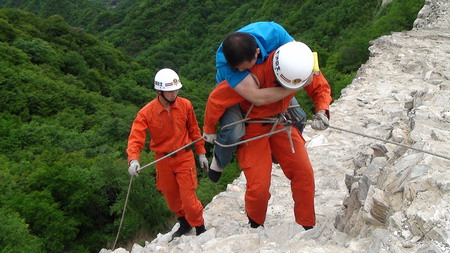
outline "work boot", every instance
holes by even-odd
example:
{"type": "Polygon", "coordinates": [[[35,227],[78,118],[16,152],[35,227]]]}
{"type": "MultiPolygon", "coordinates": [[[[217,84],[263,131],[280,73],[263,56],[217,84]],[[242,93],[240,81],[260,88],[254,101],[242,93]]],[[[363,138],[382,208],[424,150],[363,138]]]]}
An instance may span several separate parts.
{"type": "Polygon", "coordinates": [[[302,224],[302,226],[304,229],[306,231],[315,227],[311,226],[303,226],[302,224]]]}
{"type": "Polygon", "coordinates": [[[198,226],[194,227],[196,228],[196,234],[197,236],[201,234],[206,231],[204,224],[200,225],[202,226],[198,226]]]}
{"type": "Polygon", "coordinates": [[[261,226],[263,225],[259,224],[253,220],[248,216],[249,221],[251,228],[259,228],[257,227],[261,226]]]}
{"type": "Polygon", "coordinates": [[[190,232],[192,228],[188,222],[185,218],[184,216],[182,217],[178,217],[178,218],[180,225],[180,226],[177,231],[173,233],[172,238],[179,237],[190,232]]]}
{"type": "Polygon", "coordinates": [[[210,167],[208,171],[208,176],[212,182],[217,183],[221,176],[222,172],[223,169],[218,167],[217,162],[215,156],[214,156],[211,163],[210,167]]]}

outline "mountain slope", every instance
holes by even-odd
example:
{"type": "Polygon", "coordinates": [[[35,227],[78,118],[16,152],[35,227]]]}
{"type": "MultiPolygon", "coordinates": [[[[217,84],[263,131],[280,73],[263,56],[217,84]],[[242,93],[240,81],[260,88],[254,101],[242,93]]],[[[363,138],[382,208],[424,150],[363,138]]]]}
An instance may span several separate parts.
{"type": "MultiPolygon", "coordinates": [[[[310,127],[306,128],[305,135],[316,178],[316,210],[318,222],[314,229],[305,231],[294,222],[292,211],[293,205],[290,195],[289,184],[278,166],[273,166],[271,195],[265,228],[250,229],[244,211],[243,195],[245,190],[245,179],[242,175],[229,186],[226,192],[220,194],[205,208],[206,232],[198,237],[192,233],[168,243],[171,233],[161,234],[154,240],[143,245],[135,244],[131,252],[450,252],[450,218],[449,214],[450,192],[449,162],[450,152],[450,77],[448,72],[450,48],[450,2],[432,0],[427,3],[419,14],[413,30],[381,37],[372,42],[370,59],[360,69],[357,76],[331,108],[331,125],[391,141],[400,142],[436,155],[420,152],[331,128],[322,132],[313,131],[310,127]]],[[[112,252],[103,248],[100,253],[112,252]]],[[[117,249],[113,252],[127,252],[122,249],[117,249]]],[[[176,224],[171,231],[178,229],[176,224]]]]}

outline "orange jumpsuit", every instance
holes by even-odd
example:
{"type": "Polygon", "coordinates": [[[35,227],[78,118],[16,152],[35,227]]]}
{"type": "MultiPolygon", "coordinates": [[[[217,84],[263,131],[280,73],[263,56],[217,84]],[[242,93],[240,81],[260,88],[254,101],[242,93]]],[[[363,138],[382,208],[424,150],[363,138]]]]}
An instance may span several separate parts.
{"type": "MultiPolygon", "coordinates": [[[[313,172],[305,146],[305,142],[297,128],[291,128],[295,153],[292,153],[288,135],[285,131],[242,144],[238,148],[237,155],[240,167],[246,176],[247,186],[245,197],[245,208],[248,216],[259,224],[264,224],[269,200],[271,196],[269,191],[272,165],[272,154],[279,163],[285,175],[291,182],[291,188],[294,201],[294,211],[296,222],[304,226],[315,226],[314,193],[315,189],[313,172]]],[[[210,93],[205,112],[204,131],[208,133],[215,133],[215,126],[223,112],[229,106],[239,103],[243,112],[247,112],[251,104],[237,93],[223,81],[210,93]]],[[[311,84],[305,87],[306,92],[313,100],[317,111],[323,109],[328,111],[331,100],[329,84],[320,72],[319,75],[315,75],[311,84]]],[[[274,87],[278,85],[272,69],[273,52],[264,63],[253,67],[250,71],[256,76],[261,88],[274,87]]],[[[250,118],[261,118],[275,115],[286,110],[294,93],[281,100],[267,105],[253,107],[249,115],[250,118]]],[[[246,125],[244,140],[267,133],[271,130],[272,126],[255,123],[250,123],[246,125]]],[[[276,130],[283,127],[278,126],[276,130]]]]}
{"type": "MultiPolygon", "coordinates": [[[[153,100],[143,107],[138,113],[133,123],[129,137],[127,150],[128,156],[128,161],[139,158],[142,149],[146,138],[147,129],[151,134],[150,149],[156,153],[156,160],[191,142],[202,137],[200,131],[197,120],[194,113],[193,107],[190,101],[179,96],[174,103],[170,107],[170,112],[165,110],[157,98],[153,100]]],[[[157,189],[161,191],[170,210],[178,217],[184,216],[191,226],[199,226],[204,224],[203,216],[203,207],[201,203],[197,198],[195,191],[197,187],[197,181],[195,161],[193,153],[189,148],[178,152],[172,157],[165,158],[156,164],[156,170],[157,176],[156,181],[157,185],[157,189]]],[[[205,154],[204,141],[202,140],[194,144],[198,154],[205,154]]]]}

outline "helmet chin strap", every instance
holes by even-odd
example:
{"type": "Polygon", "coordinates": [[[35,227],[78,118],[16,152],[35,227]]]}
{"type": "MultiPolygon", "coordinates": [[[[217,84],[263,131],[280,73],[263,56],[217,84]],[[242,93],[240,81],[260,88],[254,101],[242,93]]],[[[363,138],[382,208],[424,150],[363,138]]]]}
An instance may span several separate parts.
{"type": "Polygon", "coordinates": [[[161,91],[160,95],[164,98],[164,100],[168,102],[169,104],[173,104],[176,100],[177,97],[173,100],[172,101],[167,99],[164,94],[164,91],[161,91]]]}

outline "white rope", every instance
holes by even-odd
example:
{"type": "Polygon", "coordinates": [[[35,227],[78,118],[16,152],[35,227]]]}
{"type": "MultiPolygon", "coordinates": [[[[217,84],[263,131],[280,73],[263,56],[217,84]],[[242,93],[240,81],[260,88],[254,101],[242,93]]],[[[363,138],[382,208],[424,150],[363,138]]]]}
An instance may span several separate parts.
{"type": "MultiPolygon", "coordinates": [[[[393,144],[399,146],[428,154],[445,159],[450,160],[450,157],[445,155],[432,152],[407,145],[400,143],[391,141],[376,137],[357,132],[350,130],[330,125],[329,124],[328,128],[334,129],[345,132],[350,133],[368,138],[378,140],[387,143],[393,144]]],[[[230,147],[238,145],[258,139],[263,137],[272,135],[278,133],[282,131],[288,131],[287,127],[273,132],[271,132],[242,141],[232,144],[224,144],[220,143],[215,140],[214,143],[222,147],[230,147]]],[[[246,123],[279,123],[275,120],[269,118],[265,121],[263,120],[255,121],[251,121],[247,118],[242,121],[249,121],[246,123]]],[[[311,121],[307,121],[306,124],[311,124],[311,121]]],[[[227,126],[235,124],[235,122],[228,125],[227,126]]],[[[295,105],[291,107],[296,107],[295,105]]]]}
{"type": "Polygon", "coordinates": [[[251,138],[241,141],[231,144],[224,144],[220,143],[216,140],[214,140],[214,143],[222,147],[230,147],[235,146],[252,141],[260,138],[268,136],[284,131],[288,131],[288,130],[290,126],[286,127],[285,127],[276,131],[271,132],[264,134],[251,138]]]}
{"type": "MultiPolygon", "coordinates": [[[[295,153],[292,140],[291,134],[290,127],[296,123],[288,119],[284,116],[284,112],[275,116],[277,117],[270,117],[258,119],[254,119],[248,118],[248,112],[244,119],[233,122],[222,127],[222,129],[236,124],[244,122],[248,123],[254,123],[271,124],[273,125],[271,129],[268,133],[257,136],[241,141],[231,144],[223,144],[214,139],[214,144],[218,145],[222,147],[231,147],[246,143],[255,140],[281,132],[286,131],[288,136],[291,148],[292,153],[295,153]],[[284,126],[283,128],[276,131],[274,131],[279,124],[283,124],[284,126]]],[[[253,103],[249,111],[253,108],[253,103]]]]}
{"type": "MultiPolygon", "coordinates": [[[[407,145],[400,143],[387,140],[372,136],[371,136],[357,132],[350,130],[344,129],[342,128],[329,125],[329,129],[330,128],[358,135],[368,138],[369,138],[392,144],[410,149],[428,154],[445,159],[450,160],[450,157],[440,154],[435,153],[421,149],[417,148],[407,145]]],[[[309,124],[311,123],[309,122],[308,122],[309,124]]]]}
{"type": "Polygon", "coordinates": [[[190,143],[185,145],[174,151],[152,162],[146,165],[141,167],[137,170],[138,172],[143,169],[152,165],[168,157],[169,157],[178,152],[201,140],[205,138],[204,137],[200,137],[202,138],[197,139],[190,143]]]}
{"type": "Polygon", "coordinates": [[[131,176],[126,197],[122,214],[118,230],[112,249],[114,250],[120,233],[124,217],[127,204],[131,187],[133,176],[131,176]]]}

